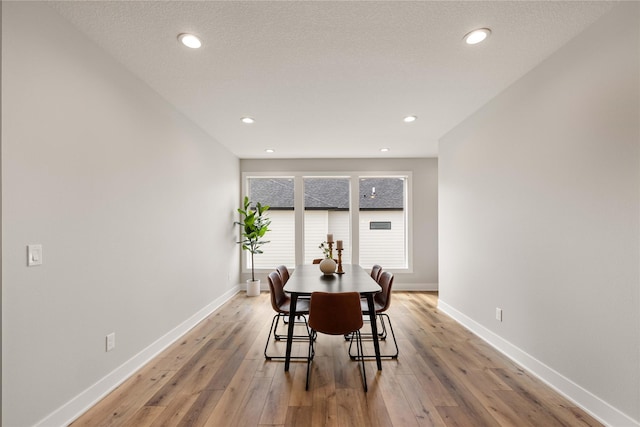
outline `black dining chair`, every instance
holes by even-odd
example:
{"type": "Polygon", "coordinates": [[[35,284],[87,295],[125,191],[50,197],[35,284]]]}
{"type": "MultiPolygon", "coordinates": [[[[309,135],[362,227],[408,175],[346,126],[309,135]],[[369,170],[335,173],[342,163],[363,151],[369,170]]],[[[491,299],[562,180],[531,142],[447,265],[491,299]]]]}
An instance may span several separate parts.
{"type": "Polygon", "coordinates": [[[307,362],[306,391],[309,387],[310,367],[315,354],[315,342],[317,333],[332,335],[339,335],[350,334],[355,338],[358,354],[358,358],[361,362],[361,369],[364,391],[368,391],[366,376],[365,364],[360,331],[363,325],[362,313],[360,305],[360,294],[356,292],[333,293],[319,292],[312,292],[309,309],[309,325],[311,332],[307,362]]]}
{"type": "MultiPolygon", "coordinates": [[[[275,355],[269,355],[267,352],[272,333],[276,341],[280,341],[284,337],[276,333],[280,318],[287,321],[290,314],[289,308],[291,300],[289,296],[285,293],[280,275],[277,271],[273,271],[268,276],[268,282],[270,290],[270,298],[272,307],[276,313],[273,318],[264,351],[265,360],[280,359],[285,359],[285,356],[275,355]]],[[[295,315],[304,320],[299,323],[304,323],[307,330],[307,334],[301,335],[293,335],[293,340],[304,341],[309,340],[310,332],[306,317],[309,313],[309,302],[298,299],[296,307],[295,315]]],[[[306,359],[306,356],[292,357],[294,359],[306,359]]]]}
{"type": "MultiPolygon", "coordinates": [[[[385,340],[387,336],[386,322],[388,322],[395,348],[395,353],[387,354],[381,354],[380,357],[397,359],[399,352],[397,342],[390,318],[386,312],[389,309],[391,301],[391,294],[394,277],[392,273],[388,272],[382,272],[379,277],[378,283],[381,287],[382,291],[374,296],[374,310],[380,321],[381,327],[378,336],[378,340],[385,340]]],[[[366,302],[362,300],[361,305],[362,314],[366,317],[369,317],[369,309],[366,302]]],[[[351,350],[353,342],[352,337],[349,336],[350,341],[349,350],[349,354],[352,359],[358,359],[360,356],[352,354],[351,350]]],[[[362,337],[366,338],[371,336],[371,334],[362,333],[362,337]]],[[[364,355],[365,358],[375,357],[375,355],[364,355]]]]}

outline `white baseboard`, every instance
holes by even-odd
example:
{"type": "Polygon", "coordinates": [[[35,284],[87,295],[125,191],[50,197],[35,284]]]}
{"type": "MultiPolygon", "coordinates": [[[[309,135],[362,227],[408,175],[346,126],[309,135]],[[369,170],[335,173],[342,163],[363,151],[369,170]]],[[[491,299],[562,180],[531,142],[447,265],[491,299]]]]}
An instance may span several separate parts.
{"type": "Polygon", "coordinates": [[[592,393],[576,384],[553,369],[517,347],[441,300],[438,300],[438,310],[452,318],[502,353],[524,368],[546,384],[584,410],[605,425],[613,427],[640,427],[640,422],[635,420],[596,396],[592,393]]]}
{"type": "Polygon", "coordinates": [[[34,427],[67,426],[127,379],[160,353],[239,292],[241,287],[236,286],[209,304],[176,327],[93,385],[37,423],[34,427]]]}
{"type": "Polygon", "coordinates": [[[393,287],[393,291],[438,291],[438,283],[404,283],[394,280],[393,287]]]}

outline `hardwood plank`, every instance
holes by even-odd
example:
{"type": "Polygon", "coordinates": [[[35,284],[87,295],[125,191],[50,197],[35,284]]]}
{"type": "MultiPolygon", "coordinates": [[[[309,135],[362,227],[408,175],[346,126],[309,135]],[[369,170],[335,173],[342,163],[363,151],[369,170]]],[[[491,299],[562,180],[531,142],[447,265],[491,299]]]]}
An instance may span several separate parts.
{"type": "MultiPolygon", "coordinates": [[[[348,342],[341,336],[319,336],[319,339],[322,339],[322,343],[326,346],[333,348],[332,357],[334,365],[333,370],[336,384],[336,388],[344,388],[363,389],[363,384],[359,364],[351,360],[348,354],[348,342]]],[[[320,374],[312,363],[311,381],[312,385],[315,378],[320,374]]],[[[372,375],[378,368],[372,369],[370,365],[368,374],[372,375]]]]}
{"type": "MultiPolygon", "coordinates": [[[[434,373],[456,402],[457,411],[450,411],[456,413],[463,412],[470,419],[484,426],[497,426],[498,422],[492,417],[488,411],[469,390],[464,382],[458,379],[452,370],[447,368],[444,362],[434,353],[428,353],[424,355],[426,363],[432,366],[434,373]]],[[[449,410],[444,412],[449,413],[449,410]]]]}
{"type": "Polygon", "coordinates": [[[422,356],[418,353],[413,355],[409,355],[409,363],[416,378],[422,385],[423,391],[436,406],[457,406],[457,402],[452,395],[449,389],[442,384],[438,376],[436,376],[431,367],[422,356]]]}
{"type": "Polygon", "coordinates": [[[249,389],[258,365],[260,362],[254,359],[242,360],[232,377],[218,403],[207,420],[206,425],[223,425],[234,418],[237,412],[242,410],[241,404],[245,396],[249,389]]]}
{"type": "Polygon", "coordinates": [[[398,381],[396,376],[390,375],[380,375],[380,388],[391,424],[396,426],[417,427],[418,423],[414,413],[398,381]]]}
{"type": "Polygon", "coordinates": [[[232,420],[225,422],[225,425],[232,426],[236,426],[240,427],[258,425],[265,403],[266,397],[270,388],[272,380],[271,378],[254,378],[249,387],[239,407],[240,409],[232,420]]]}
{"type": "Polygon", "coordinates": [[[282,365],[275,363],[271,363],[271,361],[267,361],[263,359],[259,359],[262,363],[258,365],[255,375],[257,377],[273,378],[282,371],[282,365]]]}
{"type": "MultiPolygon", "coordinates": [[[[240,351],[233,351],[229,357],[223,360],[221,364],[205,387],[205,389],[226,389],[234,378],[243,361],[243,353],[240,351]]],[[[256,360],[255,358],[250,360],[256,360]]]]}
{"type": "Polygon", "coordinates": [[[459,407],[447,406],[442,406],[437,408],[439,414],[444,421],[447,427],[467,427],[484,426],[485,424],[473,418],[473,416],[463,409],[459,407]]]}
{"type": "Polygon", "coordinates": [[[151,426],[154,421],[166,409],[163,407],[152,407],[144,406],[134,413],[134,415],[129,419],[128,423],[133,426],[140,427],[147,427],[151,426]]]}
{"type": "Polygon", "coordinates": [[[522,420],[520,415],[515,411],[513,406],[500,399],[495,391],[505,390],[510,391],[510,387],[489,371],[483,370],[481,360],[486,360],[478,357],[473,353],[462,353],[459,349],[457,344],[453,344],[448,349],[436,348],[433,350],[439,355],[441,360],[451,368],[451,372],[459,378],[475,398],[486,408],[490,415],[502,425],[515,425],[530,426],[526,419],[522,420]]]}
{"type": "Polygon", "coordinates": [[[412,375],[399,375],[397,379],[399,385],[403,392],[419,426],[440,427],[444,427],[445,423],[440,416],[436,407],[426,394],[416,377],[412,375]]]}
{"type": "Polygon", "coordinates": [[[313,385],[310,391],[312,395],[312,410],[311,427],[333,427],[338,425],[335,379],[333,368],[333,360],[329,357],[322,357],[316,356],[314,359],[319,374],[314,379],[313,385]]]}
{"type": "Polygon", "coordinates": [[[293,378],[291,369],[288,373],[283,372],[283,364],[267,362],[266,364],[278,367],[278,371],[273,377],[267,394],[265,397],[265,403],[263,407],[259,422],[262,425],[280,425],[284,424],[287,416],[287,411],[289,407],[289,399],[292,393],[293,383],[293,378]]]}
{"type": "MultiPolygon", "coordinates": [[[[289,407],[311,406],[313,402],[313,394],[305,390],[306,376],[306,363],[295,364],[293,375],[292,390],[289,396],[289,407]]],[[[317,384],[318,381],[325,381],[326,374],[321,369],[316,369],[316,374],[314,380],[317,384]]],[[[321,365],[317,365],[318,358],[314,358],[314,364],[317,368],[321,365]]]]}
{"type": "Polygon", "coordinates": [[[480,359],[475,353],[470,353],[459,349],[461,348],[465,348],[464,345],[453,343],[446,347],[433,346],[432,349],[438,357],[446,363],[455,371],[459,371],[464,374],[468,370],[480,370],[485,366],[480,359]]]}
{"type": "MultiPolygon", "coordinates": [[[[388,427],[394,425],[391,418],[388,405],[385,399],[385,392],[383,383],[381,380],[387,376],[380,374],[377,370],[376,362],[372,361],[366,363],[368,387],[368,393],[361,393],[361,405],[364,405],[364,409],[371,423],[370,427],[388,427]]],[[[387,389],[386,394],[389,394],[387,389]]]]}
{"type": "Polygon", "coordinates": [[[519,411],[516,406],[503,399],[500,398],[501,392],[511,392],[512,390],[495,382],[495,377],[483,371],[473,370],[468,370],[463,373],[460,371],[456,374],[461,377],[470,391],[487,410],[491,415],[495,419],[502,425],[518,425],[524,427],[528,426],[535,427],[519,411]]]}
{"type": "Polygon", "coordinates": [[[218,337],[217,331],[222,330],[221,325],[213,320],[213,315],[202,321],[181,338],[164,351],[154,362],[158,369],[172,370],[176,371],[180,369],[189,358],[193,356],[201,347],[210,340],[218,337]]]}
{"type": "MultiPolygon", "coordinates": [[[[167,406],[166,402],[170,400],[184,389],[188,385],[194,384],[194,378],[198,376],[199,372],[204,369],[214,369],[218,364],[215,360],[214,348],[215,344],[215,340],[209,340],[191,357],[182,366],[161,389],[156,392],[145,404],[145,406],[167,406]],[[208,366],[212,363],[213,367],[208,366]]],[[[198,392],[201,390],[194,390],[191,392],[198,392]]]]}
{"type": "Polygon", "coordinates": [[[340,388],[336,390],[337,416],[337,424],[340,426],[370,426],[372,423],[365,411],[364,405],[361,402],[362,389],[340,388]]]}
{"type": "MultiPolygon", "coordinates": [[[[193,329],[74,422],[72,426],[145,426],[160,425],[188,427],[242,425],[247,426],[308,426],[337,427],[471,426],[601,426],[596,420],[445,315],[437,311],[437,292],[394,292],[393,302],[389,311],[399,343],[400,355],[397,360],[384,360],[382,371],[376,371],[375,362],[366,361],[369,393],[363,391],[359,365],[348,358],[348,343],[340,336],[319,335],[309,391],[305,391],[306,361],[292,362],[290,373],[285,373],[282,361],[265,361],[262,353],[273,314],[267,292],[253,299],[239,294],[193,329]]],[[[307,343],[295,343],[292,354],[306,356],[307,343]]],[[[274,350],[284,352],[284,342],[273,343],[274,350]]]]}
{"type": "Polygon", "coordinates": [[[184,417],[178,422],[178,427],[200,427],[205,425],[207,420],[210,416],[224,393],[224,390],[206,389],[199,393],[198,397],[188,410],[184,417]]]}
{"type": "Polygon", "coordinates": [[[125,422],[145,405],[141,402],[146,400],[165,384],[170,380],[172,372],[159,371],[148,365],[137,374],[130,378],[108,395],[98,404],[93,409],[88,411],[77,419],[71,425],[75,427],[80,426],[94,427],[95,426],[116,426],[125,425],[125,422]],[[135,395],[137,399],[131,399],[130,395],[135,395]]]}
{"type": "Polygon", "coordinates": [[[504,400],[508,400],[509,405],[520,408],[518,412],[524,417],[535,420],[536,426],[545,421],[549,425],[593,426],[597,426],[601,424],[585,412],[564,399],[558,400],[559,396],[547,387],[526,387],[525,383],[533,379],[521,369],[515,375],[505,369],[494,369],[493,371],[506,383],[511,387],[514,393],[510,394],[502,393],[497,394],[504,400]]]}
{"type": "Polygon", "coordinates": [[[180,393],[175,396],[173,396],[171,400],[160,415],[155,419],[151,425],[153,427],[165,426],[170,425],[174,426],[179,424],[181,420],[187,413],[190,408],[198,398],[198,394],[180,393]]]}
{"type": "Polygon", "coordinates": [[[291,407],[287,414],[285,423],[285,427],[297,427],[310,426],[312,423],[312,410],[310,406],[300,406],[296,407],[291,407]]]}

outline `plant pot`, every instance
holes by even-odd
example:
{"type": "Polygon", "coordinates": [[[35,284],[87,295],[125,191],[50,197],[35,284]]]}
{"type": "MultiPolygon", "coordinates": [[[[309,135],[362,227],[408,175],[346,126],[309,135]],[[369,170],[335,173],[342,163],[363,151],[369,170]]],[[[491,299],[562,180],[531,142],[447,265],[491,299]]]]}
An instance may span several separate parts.
{"type": "Polygon", "coordinates": [[[337,265],[335,261],[333,259],[329,258],[325,258],[320,262],[319,267],[323,274],[327,275],[331,275],[335,273],[337,265]]]}
{"type": "Polygon", "coordinates": [[[246,281],[246,295],[249,297],[259,296],[260,294],[260,280],[250,280],[250,279],[246,281]]]}

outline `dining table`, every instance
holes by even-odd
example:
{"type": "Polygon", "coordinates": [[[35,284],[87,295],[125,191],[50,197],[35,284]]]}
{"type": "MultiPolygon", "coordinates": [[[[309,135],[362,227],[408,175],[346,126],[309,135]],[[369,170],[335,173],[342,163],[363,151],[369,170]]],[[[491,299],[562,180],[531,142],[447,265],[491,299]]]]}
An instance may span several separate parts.
{"type": "Polygon", "coordinates": [[[294,272],[284,286],[284,290],[290,294],[289,318],[284,370],[288,372],[290,363],[297,301],[300,296],[309,296],[314,292],[340,293],[345,292],[358,292],[367,302],[376,362],[378,370],[382,370],[378,337],[374,299],[376,293],[381,292],[381,288],[368,272],[358,265],[343,264],[343,274],[323,274],[317,265],[309,264],[296,265],[294,272]]]}

